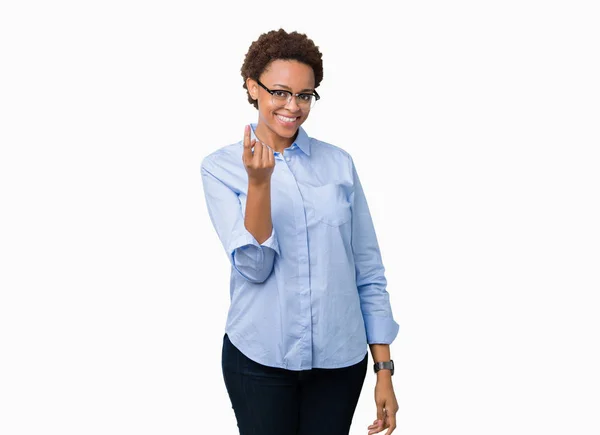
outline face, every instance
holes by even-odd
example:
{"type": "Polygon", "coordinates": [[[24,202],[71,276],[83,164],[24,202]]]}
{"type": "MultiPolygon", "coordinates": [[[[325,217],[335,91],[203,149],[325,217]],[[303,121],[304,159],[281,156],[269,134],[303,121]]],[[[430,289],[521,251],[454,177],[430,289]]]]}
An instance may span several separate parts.
{"type": "MultiPolygon", "coordinates": [[[[279,142],[283,139],[293,139],[299,127],[308,117],[310,108],[302,108],[298,106],[296,98],[292,97],[290,102],[283,106],[273,104],[271,95],[254,80],[248,78],[247,85],[251,97],[258,101],[259,116],[257,131],[271,138],[271,140],[279,142]]],[[[274,60],[263,72],[259,78],[260,82],[271,90],[285,90],[295,93],[310,93],[314,91],[314,73],[311,67],[307,65],[294,60],[274,60]]]]}

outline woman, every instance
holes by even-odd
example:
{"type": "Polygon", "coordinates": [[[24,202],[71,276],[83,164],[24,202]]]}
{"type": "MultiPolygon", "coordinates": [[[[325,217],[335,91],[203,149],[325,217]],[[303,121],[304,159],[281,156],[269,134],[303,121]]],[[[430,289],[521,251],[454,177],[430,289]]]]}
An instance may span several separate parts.
{"type": "Polygon", "coordinates": [[[398,406],[392,384],[393,367],[389,346],[400,328],[393,318],[379,249],[369,209],[351,156],[342,149],[308,136],[302,127],[319,95],[316,90],[323,77],[322,56],[317,46],[303,34],[281,30],[263,34],[251,44],[241,70],[249,101],[258,111],[258,122],[245,127],[243,140],[215,151],[203,159],[201,171],[207,207],[213,224],[231,262],[230,304],[222,349],[222,367],[224,379],[241,435],[322,435],[348,434],[367,371],[369,344],[377,378],[375,393],[377,419],[368,428],[370,435],[387,429],[386,435],[395,429],[398,406]]]}

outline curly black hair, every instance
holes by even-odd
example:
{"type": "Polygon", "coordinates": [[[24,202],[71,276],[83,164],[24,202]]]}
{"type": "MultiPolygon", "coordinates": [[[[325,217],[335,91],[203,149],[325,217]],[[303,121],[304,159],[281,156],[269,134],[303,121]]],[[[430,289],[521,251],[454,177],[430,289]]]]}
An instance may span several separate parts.
{"type": "Polygon", "coordinates": [[[282,29],[270,31],[259,36],[257,40],[252,43],[245,57],[241,70],[241,74],[244,80],[243,87],[247,92],[248,101],[258,109],[258,102],[251,97],[246,84],[246,79],[251,78],[257,80],[270,63],[275,60],[296,60],[309,66],[313,69],[315,80],[315,89],[319,86],[323,76],[322,54],[312,40],[304,34],[295,31],[288,33],[282,29]]]}

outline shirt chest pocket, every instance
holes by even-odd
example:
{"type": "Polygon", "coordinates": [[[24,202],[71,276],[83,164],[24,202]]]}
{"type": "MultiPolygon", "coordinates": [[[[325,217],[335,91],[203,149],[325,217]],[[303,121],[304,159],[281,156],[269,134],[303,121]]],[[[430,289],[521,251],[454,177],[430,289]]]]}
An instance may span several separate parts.
{"type": "Polygon", "coordinates": [[[336,227],[344,224],[351,219],[351,207],[342,184],[330,183],[320,186],[307,188],[307,202],[311,204],[310,212],[316,221],[332,226],[336,227]]]}

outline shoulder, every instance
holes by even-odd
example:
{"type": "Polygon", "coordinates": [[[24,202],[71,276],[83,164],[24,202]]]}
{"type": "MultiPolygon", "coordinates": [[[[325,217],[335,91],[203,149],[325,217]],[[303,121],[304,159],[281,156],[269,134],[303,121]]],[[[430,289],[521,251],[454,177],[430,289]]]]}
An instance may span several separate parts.
{"type": "Polygon", "coordinates": [[[333,170],[338,174],[346,173],[351,174],[354,167],[353,159],[350,153],[339,145],[335,145],[315,138],[311,138],[311,159],[314,165],[322,166],[328,170],[333,170]]]}
{"type": "Polygon", "coordinates": [[[202,159],[201,164],[201,171],[207,171],[213,174],[213,175],[222,171],[226,171],[236,169],[243,168],[243,163],[241,158],[242,154],[242,141],[238,141],[238,142],[221,147],[211,152],[202,159]]]}
{"type": "Polygon", "coordinates": [[[329,157],[334,158],[339,161],[348,162],[352,162],[352,158],[349,152],[340,146],[336,145],[314,138],[310,138],[311,144],[311,154],[315,153],[318,158],[325,157],[329,157]]]}
{"type": "Polygon", "coordinates": [[[324,183],[338,183],[352,185],[354,177],[353,172],[354,165],[351,154],[341,146],[332,144],[328,142],[311,137],[310,157],[312,169],[318,174],[318,178],[324,183]]]}

